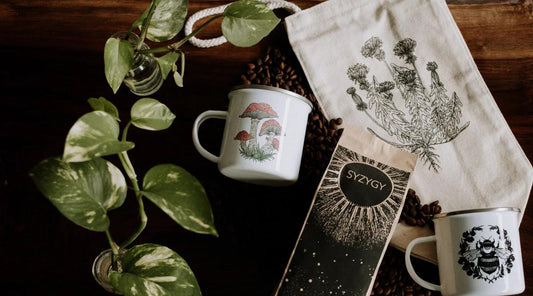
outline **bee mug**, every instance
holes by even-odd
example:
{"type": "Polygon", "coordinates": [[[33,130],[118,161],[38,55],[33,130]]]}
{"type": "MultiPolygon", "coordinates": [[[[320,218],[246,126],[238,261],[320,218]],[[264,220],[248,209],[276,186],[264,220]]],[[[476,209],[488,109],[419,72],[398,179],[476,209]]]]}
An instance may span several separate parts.
{"type": "Polygon", "coordinates": [[[444,296],[453,295],[481,295],[485,296],[510,295],[522,293],[525,288],[523,269],[518,227],[520,210],[516,208],[490,208],[452,212],[434,215],[435,235],[413,239],[406,248],[405,259],[407,270],[415,282],[428,289],[438,291],[444,296]],[[441,286],[423,280],[416,273],[411,263],[410,256],[413,247],[419,243],[436,242],[438,265],[441,286]]]}
{"type": "Polygon", "coordinates": [[[263,185],[280,186],[289,185],[297,181],[301,160],[308,115],[311,111],[312,105],[310,101],[299,95],[290,91],[269,86],[257,85],[243,85],[235,87],[228,95],[229,99],[228,111],[205,111],[197,117],[193,125],[193,143],[195,147],[202,156],[218,164],[218,169],[223,175],[240,181],[263,185]],[[211,118],[226,119],[220,152],[218,156],[211,153],[201,146],[198,134],[199,126],[206,120],[211,118]]]}

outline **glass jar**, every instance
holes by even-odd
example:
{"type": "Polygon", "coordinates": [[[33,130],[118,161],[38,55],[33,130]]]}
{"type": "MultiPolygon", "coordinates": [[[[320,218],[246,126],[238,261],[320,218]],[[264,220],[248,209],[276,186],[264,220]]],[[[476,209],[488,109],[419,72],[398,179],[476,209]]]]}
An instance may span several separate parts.
{"type": "Polygon", "coordinates": [[[100,253],[95,259],[93,263],[92,269],[92,273],[95,279],[105,290],[112,293],[114,289],[109,280],[109,273],[112,268],[112,260],[113,254],[111,248],[100,253]]]}
{"type": "MultiPolygon", "coordinates": [[[[159,65],[153,54],[142,54],[138,53],[134,56],[134,60],[131,68],[128,72],[123,82],[130,90],[133,94],[140,96],[146,96],[155,93],[163,85],[163,79],[161,70],[159,65]]],[[[140,40],[139,36],[133,33],[130,33],[128,39],[133,48],[136,48],[140,40]]],[[[124,31],[113,34],[112,37],[117,38],[124,39],[127,33],[124,31]]],[[[143,43],[140,50],[146,50],[151,48],[144,43],[143,43]]]]}

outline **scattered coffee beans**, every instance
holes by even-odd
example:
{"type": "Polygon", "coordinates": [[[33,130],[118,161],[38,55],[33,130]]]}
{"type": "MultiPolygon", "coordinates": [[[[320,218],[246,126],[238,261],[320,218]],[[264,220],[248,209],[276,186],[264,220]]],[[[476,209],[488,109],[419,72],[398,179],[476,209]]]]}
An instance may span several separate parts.
{"type": "MultiPolygon", "coordinates": [[[[304,149],[302,159],[301,176],[316,179],[317,184],[327,166],[343,130],[340,126],[343,122],[342,118],[335,118],[328,121],[324,115],[316,98],[313,94],[294,55],[283,54],[279,49],[268,48],[265,55],[253,62],[246,65],[246,72],[240,76],[243,84],[257,84],[273,86],[294,92],[307,98],[313,103],[313,109],[308,120],[304,149]]],[[[419,296],[440,295],[440,293],[427,290],[412,281],[405,268],[403,254],[396,250],[389,248],[380,267],[371,295],[379,296],[384,295],[419,296]]],[[[400,220],[412,226],[424,227],[428,223],[432,226],[432,215],[442,212],[437,200],[429,204],[421,205],[419,198],[414,190],[409,189],[400,220]]]]}
{"type": "Polygon", "coordinates": [[[422,205],[419,198],[416,193],[413,189],[409,189],[407,195],[405,203],[400,219],[400,221],[403,221],[407,224],[413,226],[418,226],[422,227],[429,223],[429,227],[433,228],[433,224],[432,219],[434,215],[440,213],[442,209],[438,201],[434,201],[431,203],[422,205]]]}
{"type": "MultiPolygon", "coordinates": [[[[440,295],[440,293],[427,290],[415,283],[409,275],[405,267],[404,257],[402,252],[393,248],[388,248],[382,262],[375,281],[371,294],[373,296],[423,296],[440,295]]],[[[425,279],[426,279],[432,282],[438,282],[438,278],[436,274],[425,274],[425,279]]]]}

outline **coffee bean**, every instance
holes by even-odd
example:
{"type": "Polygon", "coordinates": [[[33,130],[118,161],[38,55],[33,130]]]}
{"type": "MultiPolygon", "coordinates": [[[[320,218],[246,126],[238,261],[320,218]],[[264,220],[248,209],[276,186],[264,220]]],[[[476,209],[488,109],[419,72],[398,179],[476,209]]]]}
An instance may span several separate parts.
{"type": "Polygon", "coordinates": [[[432,218],[434,214],[440,213],[442,209],[439,204],[438,200],[426,205],[421,205],[420,199],[414,190],[409,189],[407,194],[406,199],[400,220],[411,226],[418,226],[423,227],[427,224],[431,228],[433,227],[432,218]]]}
{"type": "Polygon", "coordinates": [[[421,212],[425,215],[430,215],[430,206],[427,204],[423,205],[421,208],[421,212]]]}

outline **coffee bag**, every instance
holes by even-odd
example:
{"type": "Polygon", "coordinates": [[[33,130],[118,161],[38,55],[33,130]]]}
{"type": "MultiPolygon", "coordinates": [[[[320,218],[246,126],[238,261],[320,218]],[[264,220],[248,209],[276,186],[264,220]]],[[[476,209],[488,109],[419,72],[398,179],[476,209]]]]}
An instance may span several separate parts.
{"type": "Polygon", "coordinates": [[[307,295],[369,295],[380,263],[400,215],[408,188],[409,178],[414,168],[417,156],[388,144],[369,133],[352,127],[346,127],[342,135],[316,192],[305,222],[282,279],[274,295],[282,296],[307,295]]]}

